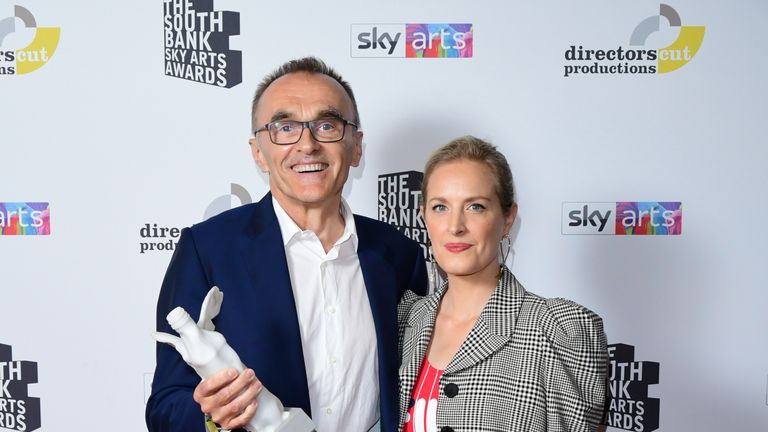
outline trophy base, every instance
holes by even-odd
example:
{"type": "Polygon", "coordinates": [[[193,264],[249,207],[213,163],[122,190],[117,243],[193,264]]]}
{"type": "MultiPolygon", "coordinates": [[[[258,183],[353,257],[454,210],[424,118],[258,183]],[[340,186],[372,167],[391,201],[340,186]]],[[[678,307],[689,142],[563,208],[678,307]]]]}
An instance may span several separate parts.
{"type": "Polygon", "coordinates": [[[275,432],[312,432],[315,430],[315,426],[311,420],[301,408],[290,408],[283,412],[283,420],[279,426],[275,430],[275,432]]]}

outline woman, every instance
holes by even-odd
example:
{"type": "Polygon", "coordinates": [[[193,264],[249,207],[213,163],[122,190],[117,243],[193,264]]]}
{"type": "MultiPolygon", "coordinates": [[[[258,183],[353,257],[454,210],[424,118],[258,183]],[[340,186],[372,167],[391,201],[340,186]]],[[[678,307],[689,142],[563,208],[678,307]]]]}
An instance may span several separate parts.
{"type": "Polygon", "coordinates": [[[510,169],[503,155],[491,145],[474,137],[462,137],[437,150],[426,164],[422,191],[423,203],[422,211],[436,261],[447,276],[447,283],[425,299],[408,296],[400,305],[401,346],[402,361],[400,369],[400,425],[405,432],[514,431],[595,431],[601,419],[605,397],[607,359],[606,342],[600,318],[584,307],[565,299],[544,299],[526,291],[499,259],[499,250],[510,247],[508,234],[517,212],[510,169]]]}

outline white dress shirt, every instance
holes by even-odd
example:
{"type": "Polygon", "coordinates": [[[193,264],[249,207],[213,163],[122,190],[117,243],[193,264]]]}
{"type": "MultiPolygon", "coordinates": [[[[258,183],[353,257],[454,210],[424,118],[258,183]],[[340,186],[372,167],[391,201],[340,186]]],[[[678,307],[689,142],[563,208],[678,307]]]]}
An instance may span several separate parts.
{"type": "Polygon", "coordinates": [[[379,420],[378,358],[374,322],[357,253],[358,240],[353,215],[347,203],[342,199],[340,209],[345,225],[342,235],[327,253],[316,234],[309,230],[301,230],[273,197],[273,206],[280,226],[298,317],[312,413],[317,432],[366,431],[379,420]]]}

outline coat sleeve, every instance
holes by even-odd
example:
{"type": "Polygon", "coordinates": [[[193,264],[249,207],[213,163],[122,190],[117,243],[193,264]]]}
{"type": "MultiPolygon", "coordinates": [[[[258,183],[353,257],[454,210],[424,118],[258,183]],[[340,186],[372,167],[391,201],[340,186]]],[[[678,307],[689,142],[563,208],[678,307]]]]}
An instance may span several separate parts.
{"type": "MultiPolygon", "coordinates": [[[[193,390],[201,380],[194,370],[185,363],[179,353],[170,345],[157,343],[156,350],[156,366],[152,386],[152,393],[146,406],[145,419],[149,432],[201,432],[205,430],[203,413],[193,398],[193,390]]],[[[209,286],[195,243],[192,232],[189,228],[185,228],[182,232],[162,285],[157,306],[156,327],[159,332],[176,334],[166,322],[166,315],[177,306],[183,306],[195,320],[209,286]]]]}
{"type": "Polygon", "coordinates": [[[549,299],[541,321],[550,343],[553,355],[548,362],[546,370],[547,427],[550,432],[596,431],[602,420],[607,387],[607,366],[608,358],[605,335],[601,318],[587,308],[565,299],[549,299]]]}

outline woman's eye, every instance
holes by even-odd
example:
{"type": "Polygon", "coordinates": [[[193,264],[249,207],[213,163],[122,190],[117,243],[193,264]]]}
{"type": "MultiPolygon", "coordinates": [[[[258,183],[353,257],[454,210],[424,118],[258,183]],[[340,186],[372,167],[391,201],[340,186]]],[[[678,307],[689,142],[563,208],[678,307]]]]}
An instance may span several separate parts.
{"type": "Polygon", "coordinates": [[[468,207],[469,210],[474,211],[481,211],[485,210],[486,207],[481,204],[477,203],[473,203],[468,206],[468,207]]]}
{"type": "Polygon", "coordinates": [[[441,204],[437,204],[433,206],[432,205],[432,210],[436,212],[442,212],[448,209],[447,208],[445,205],[441,204]]]}

